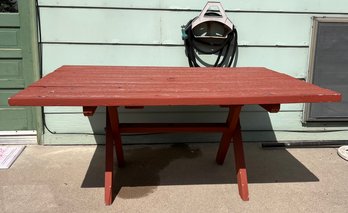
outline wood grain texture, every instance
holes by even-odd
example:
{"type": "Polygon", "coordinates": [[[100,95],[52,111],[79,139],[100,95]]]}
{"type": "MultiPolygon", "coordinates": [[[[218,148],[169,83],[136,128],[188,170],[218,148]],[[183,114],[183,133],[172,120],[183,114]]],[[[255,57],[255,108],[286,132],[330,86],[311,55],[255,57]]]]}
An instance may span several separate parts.
{"type": "Polygon", "coordinates": [[[341,100],[340,94],[296,79],[286,75],[264,68],[201,68],[167,67],[126,67],[104,66],[63,66],[9,99],[9,105],[44,106],[157,106],[188,105],[192,106],[201,105],[234,105],[257,104],[300,103],[307,102],[333,102],[341,100]]]}

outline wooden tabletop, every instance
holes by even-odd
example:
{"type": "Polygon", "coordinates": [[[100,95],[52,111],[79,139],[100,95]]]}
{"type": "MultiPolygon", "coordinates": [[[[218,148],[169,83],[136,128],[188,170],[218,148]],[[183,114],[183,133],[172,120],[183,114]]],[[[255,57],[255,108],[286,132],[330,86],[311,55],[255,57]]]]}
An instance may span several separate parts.
{"type": "Polygon", "coordinates": [[[315,102],[336,102],[341,100],[341,95],[337,92],[322,88],[284,74],[260,67],[216,68],[163,67],[132,67],[110,66],[63,66],[8,99],[10,105],[27,106],[150,106],[173,105],[229,105],[262,104],[296,103],[315,102]]]}

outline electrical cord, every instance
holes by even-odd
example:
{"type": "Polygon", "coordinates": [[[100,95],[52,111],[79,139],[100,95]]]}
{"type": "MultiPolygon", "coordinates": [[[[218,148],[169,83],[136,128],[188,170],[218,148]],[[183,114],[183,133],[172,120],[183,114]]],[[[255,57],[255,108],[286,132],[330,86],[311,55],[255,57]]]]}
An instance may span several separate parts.
{"type": "MultiPolygon", "coordinates": [[[[36,13],[37,29],[38,46],[39,64],[39,70],[40,78],[44,77],[43,76],[43,53],[42,42],[41,23],[40,10],[38,2],[38,0],[35,0],[36,13]]],[[[51,130],[47,127],[44,110],[44,107],[41,107],[41,113],[42,121],[45,131],[45,129],[52,134],[56,134],[56,132],[51,130]]]]}
{"type": "MultiPolygon", "coordinates": [[[[40,11],[40,7],[38,3],[38,0],[35,0],[36,13],[37,29],[38,46],[39,64],[39,68],[40,78],[44,77],[43,76],[43,56],[42,37],[41,22],[40,11]]],[[[67,132],[57,132],[52,130],[47,126],[46,119],[44,111],[44,107],[41,107],[41,112],[42,122],[45,130],[52,134],[55,134],[60,135],[58,134],[73,135],[81,134],[88,135],[105,135],[105,133],[98,133],[78,132],[73,132],[75,133],[67,132]]],[[[137,136],[155,134],[159,134],[157,133],[140,133],[138,134],[121,134],[124,136],[137,136]]]]}

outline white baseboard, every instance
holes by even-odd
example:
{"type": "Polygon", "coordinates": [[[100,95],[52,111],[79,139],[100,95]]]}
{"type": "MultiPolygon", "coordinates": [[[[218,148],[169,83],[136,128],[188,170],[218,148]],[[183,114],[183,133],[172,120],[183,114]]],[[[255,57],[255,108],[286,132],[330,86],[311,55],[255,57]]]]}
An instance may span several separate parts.
{"type": "Polygon", "coordinates": [[[25,144],[23,145],[30,144],[36,144],[38,143],[37,138],[37,132],[33,130],[29,130],[25,131],[0,131],[0,144],[10,144],[8,145],[15,144],[25,144]]]}

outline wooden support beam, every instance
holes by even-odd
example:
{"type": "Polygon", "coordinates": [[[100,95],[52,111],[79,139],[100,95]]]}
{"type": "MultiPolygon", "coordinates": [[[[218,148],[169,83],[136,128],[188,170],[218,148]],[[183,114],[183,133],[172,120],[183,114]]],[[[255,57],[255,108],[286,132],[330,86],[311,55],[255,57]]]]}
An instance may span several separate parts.
{"type": "Polygon", "coordinates": [[[266,110],[271,113],[275,113],[279,112],[280,108],[280,104],[260,104],[260,106],[266,110]]]}
{"type": "Polygon", "coordinates": [[[113,158],[114,160],[113,153],[113,139],[110,121],[108,114],[108,110],[106,113],[106,126],[105,131],[106,135],[105,154],[105,166],[104,183],[104,187],[105,195],[104,197],[105,201],[105,205],[110,205],[112,204],[113,196],[113,158]]]}
{"type": "Polygon", "coordinates": [[[223,133],[219,146],[219,147],[216,158],[216,162],[221,165],[223,164],[232,138],[235,130],[236,128],[237,122],[239,122],[239,117],[242,106],[243,105],[239,105],[235,106],[230,106],[229,108],[229,112],[228,117],[226,122],[227,128],[223,133]]]}
{"type": "Polygon", "coordinates": [[[142,109],[145,107],[143,106],[125,106],[125,109],[142,109]]]}
{"type": "Polygon", "coordinates": [[[83,106],[83,112],[84,116],[93,116],[97,108],[97,106],[83,106]]]}
{"type": "Polygon", "coordinates": [[[124,160],[124,156],[123,151],[121,138],[119,126],[119,122],[118,111],[117,107],[107,107],[107,111],[110,122],[111,131],[114,142],[115,150],[118,163],[118,167],[123,167],[125,163],[124,160]]]}
{"type": "Polygon", "coordinates": [[[122,125],[121,123],[119,128],[121,133],[141,133],[141,132],[145,133],[176,132],[223,132],[228,128],[226,124],[224,123],[202,123],[204,124],[198,123],[123,123],[122,125]]]}
{"type": "Polygon", "coordinates": [[[240,196],[243,201],[248,201],[249,199],[248,184],[247,175],[247,171],[245,163],[244,151],[242,138],[241,133],[240,121],[238,119],[238,122],[235,130],[233,136],[234,155],[235,161],[235,166],[239,192],[240,196]]]}

